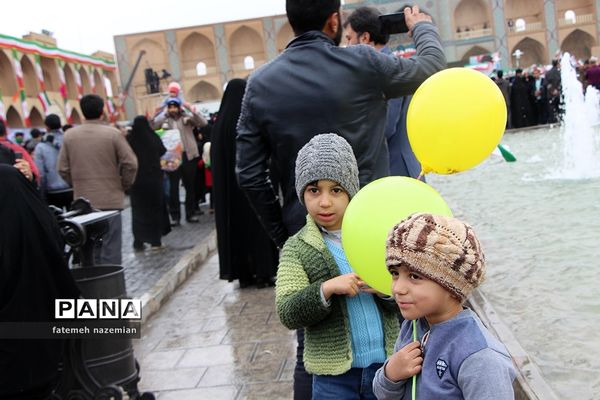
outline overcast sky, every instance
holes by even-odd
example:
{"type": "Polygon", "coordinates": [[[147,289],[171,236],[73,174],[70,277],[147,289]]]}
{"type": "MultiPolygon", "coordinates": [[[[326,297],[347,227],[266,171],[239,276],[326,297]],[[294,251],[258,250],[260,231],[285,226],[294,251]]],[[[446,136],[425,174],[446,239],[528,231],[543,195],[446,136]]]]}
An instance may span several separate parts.
{"type": "Polygon", "coordinates": [[[0,27],[0,33],[19,38],[30,31],[39,32],[43,29],[53,32],[59,48],[91,55],[96,49],[114,53],[114,35],[138,32],[168,29],[281,14],[285,14],[285,0],[109,0],[77,2],[70,0],[12,0],[2,2],[1,10],[3,18],[0,27]]]}

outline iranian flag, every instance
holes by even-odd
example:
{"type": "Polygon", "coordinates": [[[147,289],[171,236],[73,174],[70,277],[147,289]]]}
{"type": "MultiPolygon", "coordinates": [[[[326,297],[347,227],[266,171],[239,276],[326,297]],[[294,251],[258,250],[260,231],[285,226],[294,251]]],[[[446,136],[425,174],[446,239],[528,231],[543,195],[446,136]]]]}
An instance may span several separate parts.
{"type": "Polygon", "coordinates": [[[13,57],[13,61],[18,87],[18,93],[20,98],[23,116],[26,128],[31,126],[30,122],[28,107],[26,101],[26,96],[24,87],[23,74],[22,70],[21,65],[17,51],[13,47],[12,51],[13,57]]]}
{"type": "Polygon", "coordinates": [[[110,114],[111,115],[115,114],[115,109],[113,101],[111,97],[110,96],[107,100],[106,105],[107,103],[107,108],[110,114]]]}
{"type": "Polygon", "coordinates": [[[83,89],[81,77],[80,72],[80,65],[76,63],[75,68],[75,77],[77,89],[78,96],[78,100],[82,98],[83,93],[83,89]]]}
{"type": "Polygon", "coordinates": [[[13,59],[13,63],[17,80],[18,89],[20,90],[24,87],[23,74],[20,61],[19,56],[16,50],[12,48],[13,59]]]}
{"type": "Polygon", "coordinates": [[[21,90],[20,91],[20,96],[22,111],[24,119],[25,126],[27,127],[31,127],[31,124],[29,116],[28,106],[27,106],[25,90],[23,89],[21,90]]]}
{"type": "Polygon", "coordinates": [[[45,91],[41,92],[40,92],[37,97],[41,103],[44,111],[46,113],[51,103],[45,91]]]}
{"type": "Polygon", "coordinates": [[[38,80],[40,87],[40,91],[37,97],[40,101],[43,108],[45,114],[51,104],[51,103],[47,95],[45,86],[45,82],[41,65],[41,58],[37,53],[35,56],[35,68],[38,80]]]}
{"type": "Polygon", "coordinates": [[[66,101],[67,97],[67,93],[66,80],[63,68],[64,68],[64,62],[59,60],[57,64],[58,68],[58,72],[60,83],[60,88],[59,90],[62,98],[66,101]]]}
{"type": "Polygon", "coordinates": [[[91,89],[91,92],[95,94],[96,92],[96,86],[94,73],[94,69],[91,65],[89,68],[89,77],[91,89]]]}
{"type": "Polygon", "coordinates": [[[65,104],[65,110],[66,118],[68,123],[71,124],[73,123],[72,116],[72,108],[68,101],[66,101],[65,104]]]}

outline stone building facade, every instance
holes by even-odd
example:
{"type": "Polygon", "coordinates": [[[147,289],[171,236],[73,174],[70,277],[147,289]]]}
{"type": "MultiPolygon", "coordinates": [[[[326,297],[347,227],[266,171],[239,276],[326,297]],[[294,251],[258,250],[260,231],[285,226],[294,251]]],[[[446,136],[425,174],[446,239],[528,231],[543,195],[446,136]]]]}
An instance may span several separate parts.
{"type": "MultiPolygon", "coordinates": [[[[285,14],[268,17],[152,32],[115,36],[115,44],[121,81],[125,82],[130,76],[140,52],[145,51],[134,75],[126,104],[128,118],[153,110],[164,94],[148,94],[144,70],[149,69],[160,72],[165,69],[171,76],[160,80],[163,93],[169,80],[177,80],[182,86],[188,102],[220,100],[226,81],[236,77],[245,77],[261,65],[276,57],[294,36],[285,14]]],[[[417,0],[416,3],[431,14],[439,28],[448,60],[451,65],[466,64],[471,56],[498,52],[503,68],[549,63],[558,50],[568,51],[580,59],[586,59],[593,55],[600,56],[600,0],[417,0]]],[[[374,6],[385,13],[397,11],[406,2],[385,0],[346,0],[344,7],[345,14],[362,5],[374,6]]],[[[392,43],[394,47],[409,46],[411,39],[397,34],[392,43]]]]}
{"type": "Polygon", "coordinates": [[[115,105],[111,97],[118,92],[118,78],[113,54],[97,52],[90,56],[57,48],[55,39],[45,34],[31,33],[20,39],[0,34],[0,118],[4,119],[10,129],[44,126],[43,120],[47,114],[54,113],[60,116],[63,123],[81,124],[83,118],[79,105],[79,98],[85,93],[95,93],[107,100],[107,113],[117,116],[111,111],[115,105]]]}

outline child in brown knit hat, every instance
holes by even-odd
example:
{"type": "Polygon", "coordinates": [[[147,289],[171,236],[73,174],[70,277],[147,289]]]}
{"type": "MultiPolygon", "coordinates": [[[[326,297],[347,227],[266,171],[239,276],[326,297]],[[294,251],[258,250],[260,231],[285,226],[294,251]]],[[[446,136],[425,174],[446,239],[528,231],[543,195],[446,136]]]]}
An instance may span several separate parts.
{"type": "Polygon", "coordinates": [[[405,320],[395,346],[395,352],[376,373],[373,385],[374,392],[378,399],[411,399],[412,377],[418,374],[416,391],[418,399],[460,399],[495,400],[514,399],[512,382],[516,374],[506,347],[487,330],[474,312],[464,307],[463,303],[469,295],[483,280],[485,273],[485,259],[480,244],[471,227],[455,218],[422,213],[414,214],[395,226],[389,234],[386,247],[386,265],[393,279],[392,292],[405,320]],[[416,326],[416,335],[421,341],[413,341],[413,326],[416,326]]]}

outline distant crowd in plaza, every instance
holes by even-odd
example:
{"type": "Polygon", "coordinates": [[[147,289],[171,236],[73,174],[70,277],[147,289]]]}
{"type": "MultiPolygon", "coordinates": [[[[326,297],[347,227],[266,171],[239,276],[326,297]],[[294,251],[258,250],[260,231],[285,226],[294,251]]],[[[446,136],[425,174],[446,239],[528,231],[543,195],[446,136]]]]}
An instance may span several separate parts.
{"type": "MultiPolygon", "coordinates": [[[[509,76],[504,76],[503,70],[498,70],[492,78],[501,90],[507,105],[508,116],[507,129],[515,129],[557,122],[561,121],[562,107],[562,90],[560,66],[560,61],[556,59],[551,62],[551,67],[544,71],[543,67],[534,65],[525,70],[518,68],[509,76]]],[[[576,65],[577,78],[581,82],[584,93],[590,85],[600,91],[600,66],[596,57],[592,56],[587,60],[576,65]]]]}

